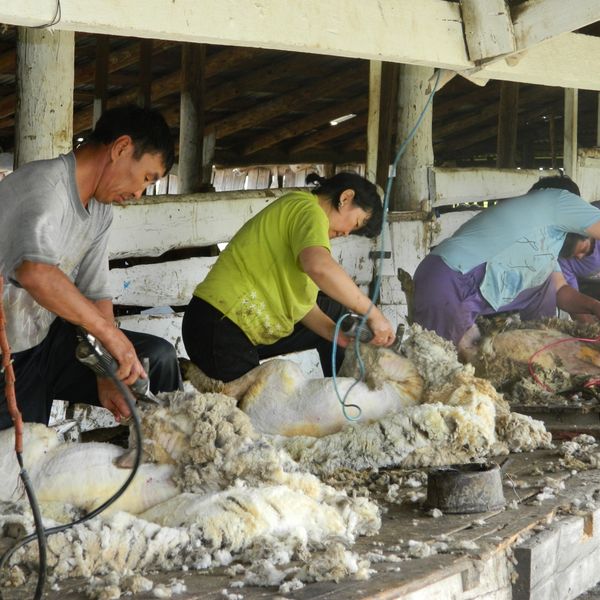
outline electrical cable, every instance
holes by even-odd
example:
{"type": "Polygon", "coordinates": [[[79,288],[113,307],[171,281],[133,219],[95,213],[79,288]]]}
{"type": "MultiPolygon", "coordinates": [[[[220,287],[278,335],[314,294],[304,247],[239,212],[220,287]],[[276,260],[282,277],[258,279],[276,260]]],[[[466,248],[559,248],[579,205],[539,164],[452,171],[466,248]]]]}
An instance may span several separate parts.
{"type": "Polygon", "coordinates": [[[363,413],[358,405],[346,403],[350,392],[357,384],[364,380],[365,374],[365,368],[360,353],[360,331],[367,327],[366,322],[372,308],[378,299],[380,290],[384,255],[384,245],[385,231],[389,209],[389,201],[398,163],[415,134],[432,102],[439,83],[441,73],[440,69],[435,69],[435,79],[433,87],[425,104],[415,124],[397,151],[388,177],[384,196],[382,224],[380,236],[380,243],[379,262],[372,294],[370,298],[371,303],[366,313],[361,316],[357,329],[357,334],[354,340],[356,354],[359,366],[359,376],[342,397],[337,386],[336,373],[337,339],[343,320],[348,317],[348,313],[344,314],[338,319],[334,333],[332,352],[332,368],[334,389],[345,418],[350,421],[357,421],[363,413]],[[346,410],[347,406],[357,409],[357,416],[349,416],[346,410]]]}
{"type": "MultiPolygon", "coordinates": [[[[584,338],[578,337],[574,338],[570,337],[566,337],[552,342],[544,346],[532,354],[528,360],[528,369],[531,376],[538,385],[548,392],[557,392],[551,388],[540,379],[535,372],[533,363],[535,358],[541,353],[557,345],[570,342],[600,343],[600,337],[594,338],[584,338]]],[[[588,388],[600,385],[600,379],[592,378],[585,383],[583,387],[588,388]]]]}
{"type": "Polygon", "coordinates": [[[48,22],[40,25],[34,26],[30,26],[30,29],[45,29],[53,26],[58,24],[62,17],[62,12],[60,0],[57,0],[57,2],[54,17],[48,22]]]}
{"type": "MultiPolygon", "coordinates": [[[[22,455],[23,449],[23,425],[22,416],[16,400],[15,385],[16,380],[12,363],[10,347],[6,333],[6,319],[2,303],[0,301],[0,350],[2,358],[2,370],[5,382],[5,395],[8,411],[14,424],[15,434],[15,453],[20,469],[19,475],[24,486],[34,518],[35,532],[32,539],[37,538],[39,559],[38,564],[38,576],[34,599],[39,600],[42,596],[46,578],[47,556],[46,538],[39,506],[28,474],[24,466],[22,455]]],[[[0,274],[0,300],[3,296],[4,286],[4,279],[0,274]]]]}
{"type": "MultiPolygon", "coordinates": [[[[138,412],[135,406],[135,398],[130,390],[116,375],[116,367],[112,364],[109,370],[109,376],[115,384],[125,399],[132,416],[132,420],[136,439],[136,450],[134,464],[130,474],[126,480],[118,490],[106,501],[94,510],[80,518],[66,524],[49,528],[44,531],[45,537],[65,530],[88,521],[98,515],[115,502],[126,490],[134,478],[141,462],[142,450],[142,439],[141,424],[138,412]]],[[[36,538],[36,534],[29,534],[18,541],[0,557],[0,570],[2,570],[13,553],[31,541],[36,538]]],[[[40,597],[36,596],[36,600],[40,597]]]]}

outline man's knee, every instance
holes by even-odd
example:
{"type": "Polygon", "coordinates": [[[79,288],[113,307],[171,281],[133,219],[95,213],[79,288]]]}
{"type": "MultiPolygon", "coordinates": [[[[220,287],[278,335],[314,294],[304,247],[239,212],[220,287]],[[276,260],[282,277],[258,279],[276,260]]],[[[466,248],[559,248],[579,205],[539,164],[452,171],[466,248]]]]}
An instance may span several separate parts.
{"type": "Polygon", "coordinates": [[[136,332],[125,332],[132,342],[136,350],[139,360],[147,359],[149,366],[149,372],[147,373],[150,379],[150,385],[152,392],[157,393],[163,391],[173,391],[181,388],[181,379],[176,351],[173,345],[167,341],[159,337],[149,334],[144,334],[136,332]]]}

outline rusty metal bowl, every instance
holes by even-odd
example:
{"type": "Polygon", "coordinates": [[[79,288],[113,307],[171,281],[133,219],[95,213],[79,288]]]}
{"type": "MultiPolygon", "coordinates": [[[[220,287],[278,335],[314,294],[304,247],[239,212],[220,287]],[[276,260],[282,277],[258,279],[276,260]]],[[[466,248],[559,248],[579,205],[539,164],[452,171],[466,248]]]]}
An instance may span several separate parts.
{"type": "Polygon", "coordinates": [[[493,511],[502,508],[505,504],[502,483],[501,471],[498,465],[486,463],[470,463],[472,464],[454,465],[433,469],[428,473],[427,490],[427,508],[437,508],[445,513],[456,514],[462,514],[493,511]]]}

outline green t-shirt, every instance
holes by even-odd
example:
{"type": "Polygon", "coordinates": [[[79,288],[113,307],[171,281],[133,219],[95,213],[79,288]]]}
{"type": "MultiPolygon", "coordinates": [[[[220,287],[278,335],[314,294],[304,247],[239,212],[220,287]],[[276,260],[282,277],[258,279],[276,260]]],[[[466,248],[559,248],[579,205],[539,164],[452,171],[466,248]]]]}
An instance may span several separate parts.
{"type": "Polygon", "coordinates": [[[247,222],[236,234],[221,254],[206,278],[196,287],[194,295],[204,300],[216,308],[240,327],[253,344],[270,344],[290,334],[295,324],[303,318],[315,304],[318,291],[316,284],[303,272],[298,261],[299,252],[308,247],[320,246],[330,250],[328,218],[318,203],[317,196],[307,192],[293,192],[284,195],[247,222]]]}

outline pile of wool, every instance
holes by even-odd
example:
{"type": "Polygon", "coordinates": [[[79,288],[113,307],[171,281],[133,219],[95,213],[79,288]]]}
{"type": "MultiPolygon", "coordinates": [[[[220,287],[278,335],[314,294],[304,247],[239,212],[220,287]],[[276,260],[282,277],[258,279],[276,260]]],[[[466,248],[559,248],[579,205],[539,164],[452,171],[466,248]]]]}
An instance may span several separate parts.
{"type": "MultiPolygon", "coordinates": [[[[144,451],[148,461],[132,485],[152,485],[155,474],[169,472],[170,499],[157,498],[155,505],[133,508],[131,503],[113,515],[104,515],[48,537],[48,563],[51,581],[76,576],[105,576],[112,572],[134,573],[185,568],[200,569],[229,564],[239,555],[250,561],[252,548],[265,560],[293,560],[311,553],[314,561],[321,561],[317,551],[327,548],[332,539],[349,547],[359,535],[376,534],[381,524],[379,507],[365,498],[350,496],[320,482],[314,475],[304,472],[287,456],[254,431],[246,415],[237,409],[234,398],[222,395],[178,392],[161,396],[164,406],[147,408],[143,413],[144,451]]],[[[86,491],[90,478],[81,465],[95,465],[100,445],[105,447],[102,453],[103,469],[96,468],[93,496],[97,503],[106,499],[129,473],[111,464],[117,448],[108,444],[57,444],[48,429],[39,425],[26,428],[26,448],[42,447],[32,463],[43,515],[50,506],[53,518],[44,520],[48,527],[68,520],[73,514],[91,508],[86,491]],[[66,456],[75,451],[89,450],[89,456],[80,455],[77,469],[71,460],[60,463],[61,452],[66,456]],[[54,467],[48,471],[45,464],[49,459],[54,467]],[[61,513],[57,505],[66,506],[61,513]]],[[[0,509],[0,531],[5,545],[33,527],[13,470],[5,472],[15,478],[14,483],[5,487],[12,491],[0,509]]],[[[4,579],[5,585],[20,583],[37,568],[37,545],[30,544],[14,553],[4,579]]],[[[12,443],[10,431],[0,433],[0,446],[12,443]]],[[[365,567],[357,561],[354,575],[364,577],[365,567]]],[[[343,556],[344,572],[350,573],[348,556],[343,556]]],[[[311,573],[310,560],[304,571],[311,573]]],[[[331,568],[332,579],[338,570],[331,568]]]]}

